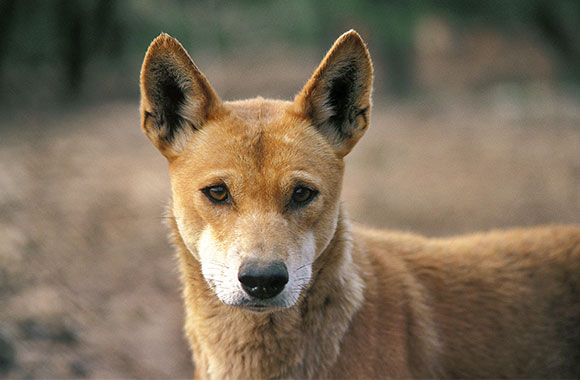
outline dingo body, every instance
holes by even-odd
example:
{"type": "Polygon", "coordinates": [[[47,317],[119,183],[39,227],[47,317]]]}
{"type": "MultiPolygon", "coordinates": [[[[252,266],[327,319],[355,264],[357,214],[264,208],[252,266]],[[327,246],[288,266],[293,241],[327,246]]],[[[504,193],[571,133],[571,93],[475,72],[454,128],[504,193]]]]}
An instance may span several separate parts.
{"type": "Polygon", "coordinates": [[[150,45],[141,74],[143,131],[168,159],[172,189],[171,224],[180,262],[186,315],[186,333],[194,353],[197,379],[473,377],[580,377],[580,227],[555,227],[499,232],[448,239],[429,239],[407,234],[350,227],[340,204],[343,158],[363,135],[369,124],[372,67],[366,47],[356,32],[350,31],[339,38],[294,102],[259,99],[223,103],[177,41],[163,34],[150,45]]]}

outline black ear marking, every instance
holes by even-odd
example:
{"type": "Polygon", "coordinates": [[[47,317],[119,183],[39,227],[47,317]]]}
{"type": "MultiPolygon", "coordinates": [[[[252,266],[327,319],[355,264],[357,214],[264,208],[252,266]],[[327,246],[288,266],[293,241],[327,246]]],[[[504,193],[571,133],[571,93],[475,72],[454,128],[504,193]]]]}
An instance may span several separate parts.
{"type": "Polygon", "coordinates": [[[167,124],[170,130],[173,130],[181,124],[182,119],[179,115],[179,111],[183,104],[185,99],[185,95],[182,89],[178,86],[176,82],[170,78],[166,78],[163,82],[160,83],[160,88],[162,96],[160,104],[162,108],[160,114],[165,123],[167,124]]]}
{"type": "Polygon", "coordinates": [[[195,130],[201,129],[206,122],[211,118],[222,112],[220,100],[205,76],[201,73],[180,43],[166,34],[162,34],[151,43],[147,52],[142,66],[140,79],[142,127],[145,134],[167,158],[172,159],[182,152],[185,146],[192,137],[195,130]]]}
{"type": "Polygon", "coordinates": [[[159,79],[156,85],[156,89],[152,95],[153,102],[156,106],[155,115],[156,125],[161,133],[161,137],[165,139],[168,143],[172,143],[177,132],[182,128],[190,127],[195,130],[197,128],[187,121],[181,116],[182,108],[186,101],[186,90],[179,85],[178,80],[167,68],[161,67],[155,69],[155,76],[159,79]]]}
{"type": "Polygon", "coordinates": [[[359,35],[355,31],[351,30],[340,37],[329,51],[313,75],[295,99],[298,112],[302,112],[328,141],[333,147],[337,155],[342,157],[348,153],[364,133],[368,127],[371,102],[372,82],[372,64],[366,46],[359,35]]]}
{"type": "Polygon", "coordinates": [[[324,102],[322,106],[314,107],[310,110],[319,130],[329,136],[336,142],[350,140],[358,133],[365,130],[368,125],[368,118],[369,102],[364,100],[368,93],[368,85],[361,67],[360,61],[352,58],[340,62],[327,73],[325,85],[321,92],[324,102]]]}
{"type": "Polygon", "coordinates": [[[332,125],[339,134],[341,138],[352,138],[351,125],[359,111],[356,107],[356,99],[360,90],[357,85],[359,81],[359,75],[355,62],[351,61],[341,69],[336,78],[330,80],[327,90],[328,94],[328,98],[327,103],[330,108],[332,113],[327,122],[332,125]]]}

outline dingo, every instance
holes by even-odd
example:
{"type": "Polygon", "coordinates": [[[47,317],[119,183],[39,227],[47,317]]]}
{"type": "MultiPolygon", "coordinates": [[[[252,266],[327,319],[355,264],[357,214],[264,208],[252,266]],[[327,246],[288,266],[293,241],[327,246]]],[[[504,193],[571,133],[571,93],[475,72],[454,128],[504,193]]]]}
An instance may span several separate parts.
{"type": "Polygon", "coordinates": [[[149,47],[141,72],[142,130],[169,162],[172,196],[170,210],[173,237],[180,261],[186,317],[185,330],[193,352],[197,379],[345,378],[473,377],[482,378],[580,377],[580,227],[555,227],[499,232],[448,239],[428,239],[415,235],[350,227],[340,203],[343,160],[369,126],[372,66],[365,44],[354,30],[340,36],[294,102],[264,99],[222,102],[179,42],[163,33],[149,47]]]}

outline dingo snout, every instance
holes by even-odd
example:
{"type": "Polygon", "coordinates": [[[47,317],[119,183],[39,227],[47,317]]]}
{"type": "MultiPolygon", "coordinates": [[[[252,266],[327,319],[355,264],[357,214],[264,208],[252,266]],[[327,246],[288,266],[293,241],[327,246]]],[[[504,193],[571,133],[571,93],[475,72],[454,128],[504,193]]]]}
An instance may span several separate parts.
{"type": "Polygon", "coordinates": [[[278,260],[270,262],[262,262],[254,260],[249,260],[241,264],[238,275],[238,279],[244,291],[250,296],[261,300],[273,298],[282,292],[289,279],[288,271],[286,266],[283,262],[278,260]]]}

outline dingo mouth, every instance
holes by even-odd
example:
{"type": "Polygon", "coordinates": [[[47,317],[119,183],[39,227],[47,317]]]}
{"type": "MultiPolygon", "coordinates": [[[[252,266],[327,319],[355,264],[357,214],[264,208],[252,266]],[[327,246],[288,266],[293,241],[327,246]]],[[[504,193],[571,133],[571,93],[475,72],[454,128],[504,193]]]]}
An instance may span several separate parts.
{"type": "Polygon", "coordinates": [[[274,311],[286,308],[285,306],[281,305],[277,302],[264,302],[253,300],[245,300],[235,305],[229,305],[231,306],[239,308],[248,310],[249,311],[261,313],[274,311]]]}

